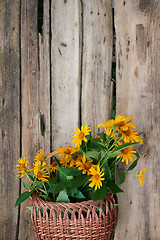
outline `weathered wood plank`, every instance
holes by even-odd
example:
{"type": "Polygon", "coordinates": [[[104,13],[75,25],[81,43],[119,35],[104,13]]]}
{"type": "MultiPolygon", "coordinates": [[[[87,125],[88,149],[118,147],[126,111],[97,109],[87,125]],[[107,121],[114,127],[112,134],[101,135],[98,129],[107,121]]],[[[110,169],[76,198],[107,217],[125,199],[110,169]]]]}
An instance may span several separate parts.
{"type": "Polygon", "coordinates": [[[0,223],[0,239],[6,240],[11,239],[16,239],[17,232],[18,216],[18,208],[14,209],[14,205],[17,197],[19,193],[19,181],[15,174],[12,170],[16,168],[17,160],[20,154],[20,88],[19,84],[20,80],[20,69],[19,62],[20,58],[19,49],[19,24],[20,4],[20,0],[15,0],[13,3],[8,0],[2,1],[0,3],[0,160],[0,207],[1,218],[0,223]]]}
{"type": "MultiPolygon", "coordinates": [[[[49,5],[45,4],[45,12],[44,31],[43,44],[42,41],[42,37],[40,37],[40,42],[38,38],[37,25],[37,14],[38,0],[34,1],[23,1],[22,4],[21,41],[21,48],[22,70],[22,104],[22,155],[28,157],[30,161],[30,166],[32,165],[34,156],[36,152],[45,147],[45,152],[48,154],[50,150],[50,73],[49,50],[49,33],[48,35],[49,27],[49,11],[48,6],[49,5]]],[[[20,218],[20,230],[19,239],[35,239],[34,231],[33,231],[30,217],[30,213],[26,207],[29,203],[29,201],[22,204],[20,218]]]]}
{"type": "Polygon", "coordinates": [[[42,37],[39,33],[39,62],[40,72],[39,93],[39,109],[40,113],[39,120],[41,135],[40,133],[42,145],[44,147],[46,155],[47,154],[49,154],[50,150],[50,104],[51,106],[50,99],[50,6],[49,1],[44,1],[43,20],[43,32],[42,37]]]}
{"type": "Polygon", "coordinates": [[[96,133],[97,130],[97,124],[105,121],[111,117],[112,109],[112,89],[111,76],[112,54],[112,1],[110,0],[94,0],[92,1],[83,1],[83,53],[82,76],[82,110],[81,115],[83,124],[89,124],[96,133]]]}
{"type": "Polygon", "coordinates": [[[123,187],[125,194],[118,194],[119,204],[119,216],[115,239],[122,240],[134,239],[139,240],[159,239],[160,235],[160,230],[159,226],[160,220],[159,208],[160,202],[159,198],[160,194],[160,162],[159,158],[160,152],[159,148],[160,136],[159,124],[160,120],[159,110],[160,102],[160,84],[159,86],[160,71],[159,67],[160,61],[160,30],[159,26],[160,22],[160,4],[159,0],[153,1],[136,0],[132,1],[116,0],[115,3],[115,13],[116,33],[117,37],[116,41],[117,63],[117,115],[120,114],[130,116],[136,116],[135,122],[139,131],[143,131],[144,141],[144,145],[138,147],[141,158],[135,173],[145,167],[147,168],[146,178],[143,188],[140,187],[137,179],[132,176],[128,176],[127,180],[123,187]]]}
{"type": "Polygon", "coordinates": [[[81,32],[80,15],[80,1],[76,1],[72,0],[68,1],[57,0],[52,2],[51,11],[52,16],[51,20],[52,34],[51,51],[52,73],[52,118],[53,140],[53,149],[70,144],[72,138],[73,132],[79,124],[80,100],[80,83],[81,51],[81,47],[80,36],[81,32]]]}

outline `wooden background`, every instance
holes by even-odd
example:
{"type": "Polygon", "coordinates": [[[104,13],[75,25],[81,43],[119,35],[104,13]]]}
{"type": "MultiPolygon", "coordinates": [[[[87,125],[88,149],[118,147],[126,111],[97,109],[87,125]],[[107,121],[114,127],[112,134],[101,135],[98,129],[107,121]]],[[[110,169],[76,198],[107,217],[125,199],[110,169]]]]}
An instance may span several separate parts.
{"type": "MultiPolygon", "coordinates": [[[[90,124],[93,130],[97,131],[97,124],[110,119],[112,115],[112,102],[113,88],[111,80],[112,54],[112,41],[113,37],[112,28],[113,18],[111,0],[44,0],[43,23],[43,34],[38,34],[38,0],[0,0],[0,160],[0,178],[1,182],[0,193],[0,240],[34,240],[35,236],[31,226],[30,213],[26,208],[29,202],[24,203],[18,208],[14,208],[15,200],[23,189],[20,181],[15,175],[14,169],[20,156],[27,156],[32,163],[33,155],[43,147],[46,154],[60,146],[65,146],[69,144],[74,131],[76,127],[86,123],[90,124]]],[[[144,187],[140,188],[137,180],[129,176],[123,187],[126,193],[118,195],[119,203],[118,223],[115,236],[115,240],[160,240],[160,186],[160,150],[159,146],[160,138],[160,86],[159,82],[160,72],[160,2],[156,0],[115,0],[114,9],[115,14],[116,42],[117,115],[136,116],[136,123],[139,131],[143,131],[144,144],[138,148],[141,158],[138,165],[138,171],[145,167],[147,171],[144,187]]]]}

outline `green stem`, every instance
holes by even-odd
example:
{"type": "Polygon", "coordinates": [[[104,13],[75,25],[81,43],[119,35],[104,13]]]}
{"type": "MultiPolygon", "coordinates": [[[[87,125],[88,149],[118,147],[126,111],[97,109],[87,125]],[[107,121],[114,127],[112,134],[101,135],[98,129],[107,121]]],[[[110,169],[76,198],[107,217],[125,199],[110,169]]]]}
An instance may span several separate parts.
{"type": "MultiPolygon", "coordinates": [[[[108,152],[109,151],[105,151],[105,152],[99,161],[98,164],[101,162],[108,152]]],[[[108,158],[107,159],[108,161],[108,158]]]]}
{"type": "Polygon", "coordinates": [[[115,167],[122,160],[122,157],[119,158],[119,160],[117,161],[117,158],[112,163],[110,167],[112,167],[112,165],[114,165],[115,164],[115,167]],[[116,161],[117,161],[117,164],[116,161]],[[116,163],[116,164],[115,163],[116,163]]]}
{"type": "Polygon", "coordinates": [[[48,195],[47,190],[45,184],[43,182],[43,186],[45,190],[47,197],[48,195]]]}
{"type": "Polygon", "coordinates": [[[27,177],[30,183],[30,184],[34,184],[34,183],[29,177],[27,173],[24,174],[27,176],[27,177]]]}

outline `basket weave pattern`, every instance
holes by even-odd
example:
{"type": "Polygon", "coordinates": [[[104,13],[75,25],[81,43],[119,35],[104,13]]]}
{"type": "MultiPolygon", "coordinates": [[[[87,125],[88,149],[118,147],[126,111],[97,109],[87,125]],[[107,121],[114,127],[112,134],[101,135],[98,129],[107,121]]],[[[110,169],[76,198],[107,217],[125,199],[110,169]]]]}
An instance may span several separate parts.
{"type": "Polygon", "coordinates": [[[35,195],[32,196],[31,204],[33,208],[31,215],[32,222],[36,236],[38,240],[58,240],[60,239],[65,240],[69,240],[73,239],[78,240],[96,240],[101,239],[106,240],[110,240],[113,238],[116,222],[117,209],[114,205],[115,201],[114,197],[110,194],[108,194],[104,203],[100,200],[95,202],[91,200],[78,203],[46,202],[39,198],[35,195]]]}

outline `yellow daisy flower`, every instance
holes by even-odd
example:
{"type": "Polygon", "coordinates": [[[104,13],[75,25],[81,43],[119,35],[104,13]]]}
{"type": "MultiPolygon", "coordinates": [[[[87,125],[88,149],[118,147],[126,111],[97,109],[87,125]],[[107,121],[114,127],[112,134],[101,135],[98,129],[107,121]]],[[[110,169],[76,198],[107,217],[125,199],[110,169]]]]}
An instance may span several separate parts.
{"type": "Polygon", "coordinates": [[[127,117],[119,115],[115,120],[115,131],[119,131],[120,128],[122,131],[127,131],[129,127],[131,128],[135,128],[135,124],[130,122],[131,120],[135,118],[136,117],[127,117]]]}
{"type": "Polygon", "coordinates": [[[60,157],[61,155],[64,156],[65,155],[67,157],[79,151],[81,149],[77,148],[73,147],[75,146],[67,146],[69,147],[60,148],[56,151],[59,155],[60,157]]]}
{"type": "Polygon", "coordinates": [[[22,158],[23,157],[19,158],[18,163],[19,161],[19,165],[15,165],[18,167],[20,168],[18,169],[14,169],[17,170],[22,170],[27,166],[28,162],[28,157],[26,160],[25,156],[22,158]],[[24,161],[23,159],[24,157],[24,161]]]}
{"type": "Polygon", "coordinates": [[[44,161],[37,160],[34,164],[33,162],[33,167],[34,165],[33,170],[33,171],[37,169],[45,168],[44,167],[48,164],[44,161]]]}
{"type": "Polygon", "coordinates": [[[71,137],[73,138],[72,143],[74,143],[76,148],[77,145],[78,147],[82,144],[82,140],[83,141],[87,142],[86,136],[90,134],[91,131],[87,123],[87,125],[84,126],[83,124],[81,127],[81,131],[78,127],[76,128],[77,132],[75,130],[74,133],[76,136],[71,137]]]}
{"type": "Polygon", "coordinates": [[[128,164],[128,160],[131,162],[133,162],[134,157],[135,156],[131,155],[137,152],[133,149],[133,146],[129,146],[131,147],[128,147],[124,149],[120,150],[120,153],[117,157],[117,159],[122,157],[122,162],[124,162],[125,160],[127,166],[128,164]]]}
{"type": "Polygon", "coordinates": [[[38,170],[38,168],[34,170],[35,175],[38,179],[39,180],[44,181],[48,181],[47,177],[48,179],[49,177],[48,173],[45,169],[41,169],[39,168],[38,170]]]}
{"type": "Polygon", "coordinates": [[[138,141],[141,145],[143,142],[142,137],[139,135],[137,131],[132,129],[133,128],[128,128],[125,132],[124,130],[122,131],[121,132],[121,133],[124,138],[124,142],[133,142],[131,143],[137,142],[138,144],[138,141]]]}
{"type": "Polygon", "coordinates": [[[60,164],[66,167],[74,167],[75,163],[75,160],[70,156],[66,157],[64,156],[59,160],[60,162],[60,164]]]}
{"type": "Polygon", "coordinates": [[[83,155],[82,160],[81,162],[80,160],[76,162],[76,166],[78,169],[78,170],[82,171],[82,174],[86,174],[86,172],[88,176],[90,173],[89,171],[91,167],[94,167],[94,169],[96,165],[93,164],[93,160],[87,161],[86,162],[86,157],[87,156],[83,155]]]}
{"type": "Polygon", "coordinates": [[[26,172],[28,172],[28,169],[27,171],[26,167],[28,163],[28,157],[26,160],[25,156],[22,158],[23,157],[19,158],[18,163],[19,161],[19,165],[15,165],[19,168],[13,170],[21,174],[17,175],[17,176],[21,177],[19,178],[23,177],[26,172]],[[24,157],[24,161],[23,159],[24,157]]]}
{"type": "Polygon", "coordinates": [[[80,161],[82,158],[82,156],[78,154],[74,157],[75,161],[75,162],[80,161]]]}
{"type": "Polygon", "coordinates": [[[112,119],[108,121],[103,123],[98,124],[98,127],[104,127],[106,135],[109,136],[111,135],[112,130],[111,126],[112,128],[115,124],[115,120],[112,119]]]}
{"type": "Polygon", "coordinates": [[[40,153],[36,153],[34,160],[35,161],[37,161],[40,160],[38,161],[45,160],[44,150],[42,149],[38,152],[40,153]]]}
{"type": "Polygon", "coordinates": [[[93,167],[92,166],[90,170],[89,170],[91,175],[93,176],[88,180],[92,182],[88,185],[92,188],[95,186],[95,190],[97,190],[97,187],[99,190],[101,186],[102,188],[102,181],[106,179],[101,177],[105,174],[101,171],[100,172],[100,167],[101,166],[97,165],[97,169],[96,169],[93,167]]]}
{"type": "Polygon", "coordinates": [[[146,168],[143,168],[139,174],[138,175],[139,183],[142,188],[143,185],[145,176],[144,173],[146,172],[146,168]]]}
{"type": "Polygon", "coordinates": [[[56,167],[58,167],[58,165],[56,161],[53,161],[52,164],[48,165],[50,173],[51,172],[55,172],[56,171],[56,167]]]}

